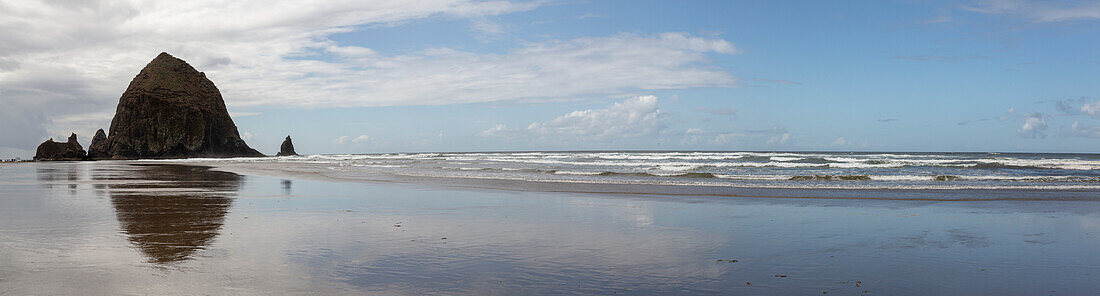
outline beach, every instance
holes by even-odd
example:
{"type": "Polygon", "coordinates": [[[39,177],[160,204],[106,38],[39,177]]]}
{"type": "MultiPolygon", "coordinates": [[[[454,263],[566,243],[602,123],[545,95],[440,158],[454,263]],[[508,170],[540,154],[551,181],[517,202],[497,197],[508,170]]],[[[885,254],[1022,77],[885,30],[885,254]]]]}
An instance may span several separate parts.
{"type": "Polygon", "coordinates": [[[1100,207],[1095,201],[957,201],[679,196],[674,194],[585,193],[483,188],[462,185],[385,181],[350,182],[314,176],[240,174],[203,166],[129,161],[0,164],[0,294],[371,294],[394,295],[425,294],[742,294],[919,295],[938,294],[1083,295],[1100,289],[1100,207]]]}

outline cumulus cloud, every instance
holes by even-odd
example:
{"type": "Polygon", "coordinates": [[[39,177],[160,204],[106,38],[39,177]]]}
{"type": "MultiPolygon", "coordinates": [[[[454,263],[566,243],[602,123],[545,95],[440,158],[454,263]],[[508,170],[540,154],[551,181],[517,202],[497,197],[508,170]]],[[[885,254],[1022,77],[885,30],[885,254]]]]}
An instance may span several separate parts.
{"type": "Polygon", "coordinates": [[[592,140],[603,141],[618,138],[627,138],[653,135],[667,127],[663,121],[663,112],[659,110],[657,97],[649,95],[632,98],[618,102],[607,108],[599,109],[577,110],[561,116],[546,122],[534,122],[527,127],[527,131],[537,135],[550,135],[574,138],[580,140],[592,140]]]}
{"type": "Polygon", "coordinates": [[[321,5],[298,1],[233,1],[233,5],[212,1],[85,1],[73,2],[25,1],[0,4],[0,105],[27,118],[0,117],[2,127],[28,125],[17,134],[6,127],[0,139],[41,138],[45,129],[63,136],[67,130],[105,128],[110,117],[78,125],[58,122],[68,117],[97,113],[111,114],[119,96],[136,73],[162,50],[188,61],[214,81],[223,93],[229,109],[263,105],[290,107],[346,107],[412,105],[433,105],[510,100],[556,99],[586,95],[620,94],[640,90],[678,89],[696,87],[732,87],[737,79],[725,69],[710,66],[710,55],[740,52],[730,41],[682,33],[630,34],[522,43],[505,52],[481,53],[446,47],[383,54],[368,47],[344,45],[330,39],[333,34],[391,26],[428,18],[466,19],[480,32],[500,31],[485,21],[488,17],[537,8],[542,2],[446,0],[412,1],[335,1],[321,5]]]}
{"type": "Polygon", "coordinates": [[[831,146],[845,146],[849,144],[851,142],[844,137],[839,137],[831,143],[831,146]]]}
{"type": "Polygon", "coordinates": [[[480,136],[485,137],[499,136],[509,132],[510,130],[507,129],[506,125],[502,124],[496,124],[496,125],[477,134],[480,136]]]}
{"type": "Polygon", "coordinates": [[[1085,112],[1078,106],[1087,103],[1087,97],[1080,97],[1077,99],[1051,100],[1045,101],[1053,103],[1056,109],[1065,115],[1073,115],[1085,112]]]}
{"type": "Polygon", "coordinates": [[[350,138],[349,136],[341,136],[332,141],[335,144],[343,144],[347,143],[350,138]]]}
{"type": "Polygon", "coordinates": [[[361,135],[355,138],[351,138],[350,136],[341,136],[333,140],[333,143],[336,144],[341,145],[349,143],[364,143],[369,141],[372,139],[366,135],[361,135]]]}
{"type": "Polygon", "coordinates": [[[687,128],[684,133],[686,134],[693,135],[706,134],[706,131],[699,128],[687,128]]]}
{"type": "Polygon", "coordinates": [[[1079,124],[1080,123],[1075,121],[1071,128],[1072,135],[1080,137],[1095,138],[1100,138],[1100,126],[1087,126],[1079,124]]]}
{"type": "Polygon", "coordinates": [[[981,13],[1007,15],[1019,17],[1038,23],[1045,22],[1055,22],[1077,20],[1096,19],[1100,18],[1100,2],[1096,1],[1039,1],[1017,0],[986,0],[980,2],[976,5],[964,7],[968,10],[981,13]]]}
{"type": "Polygon", "coordinates": [[[783,134],[771,137],[766,143],[766,144],[770,145],[781,144],[779,145],[784,145],[791,141],[791,135],[788,133],[783,133],[783,134]]]}
{"type": "Polygon", "coordinates": [[[606,108],[581,110],[574,111],[545,122],[533,122],[523,129],[511,129],[503,124],[497,124],[479,133],[482,137],[505,136],[525,136],[545,138],[553,138],[557,140],[585,141],[606,142],[618,139],[633,138],[656,135],[667,127],[665,120],[665,114],[658,107],[658,100],[656,96],[649,95],[632,98],[616,103],[606,108]]]}
{"type": "Polygon", "coordinates": [[[1093,102],[1088,102],[1083,105],[1080,109],[1081,112],[1096,118],[1100,118],[1100,99],[1093,102]]]}
{"type": "Polygon", "coordinates": [[[1029,138],[1040,138],[1045,137],[1044,131],[1047,129],[1046,116],[1041,113],[1034,113],[1024,117],[1024,124],[1017,130],[1017,134],[1022,137],[1029,138]]]}
{"type": "Polygon", "coordinates": [[[240,135],[242,140],[251,140],[254,136],[255,135],[249,132],[244,132],[240,135]]]}
{"type": "Polygon", "coordinates": [[[680,145],[685,146],[695,145],[701,141],[708,132],[705,130],[698,128],[688,128],[681,134],[685,137],[681,138],[680,145]]]}
{"type": "Polygon", "coordinates": [[[712,141],[713,144],[722,145],[737,143],[739,139],[746,137],[741,133],[732,132],[730,133],[721,133],[715,136],[715,137],[712,141]]]}

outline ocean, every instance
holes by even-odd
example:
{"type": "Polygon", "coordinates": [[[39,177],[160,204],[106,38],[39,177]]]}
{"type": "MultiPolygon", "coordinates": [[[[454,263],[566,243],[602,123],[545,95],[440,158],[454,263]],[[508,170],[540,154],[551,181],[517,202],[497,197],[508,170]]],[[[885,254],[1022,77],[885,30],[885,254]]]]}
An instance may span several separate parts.
{"type": "Polygon", "coordinates": [[[1100,154],[994,153],[895,153],[873,152],[719,152],[635,151],[577,151],[570,152],[410,153],[372,154],[341,154],[262,158],[192,159],[185,161],[218,164],[236,163],[298,172],[307,167],[314,173],[342,179],[375,178],[380,175],[468,180],[495,180],[562,184],[617,185],[646,185],[676,188],[675,194],[698,192],[715,195],[806,197],[925,199],[1033,199],[1092,200],[1100,195],[1100,154]]]}

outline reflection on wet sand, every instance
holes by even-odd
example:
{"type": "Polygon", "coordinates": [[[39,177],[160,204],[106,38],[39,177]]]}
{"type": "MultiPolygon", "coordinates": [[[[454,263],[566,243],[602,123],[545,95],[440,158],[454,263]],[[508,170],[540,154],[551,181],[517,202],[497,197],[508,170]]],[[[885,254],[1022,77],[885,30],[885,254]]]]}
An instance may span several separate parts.
{"type": "Polygon", "coordinates": [[[147,257],[151,263],[165,264],[187,260],[197,251],[209,245],[219,233],[241,182],[241,177],[231,173],[212,171],[205,167],[172,165],[137,165],[131,174],[108,176],[108,179],[123,180],[130,178],[137,180],[151,180],[160,182],[109,185],[109,194],[122,230],[128,237],[129,241],[147,257]]]}
{"type": "Polygon", "coordinates": [[[37,178],[41,183],[44,188],[52,188],[55,183],[68,183],[67,185],[70,191],[70,194],[75,194],[77,187],[76,181],[80,180],[80,172],[77,163],[68,163],[62,162],[63,166],[47,167],[37,167],[36,172],[37,178]]]}
{"type": "Polygon", "coordinates": [[[281,182],[284,196],[285,195],[291,195],[292,182],[291,180],[283,179],[281,182]]]}
{"type": "Polygon", "coordinates": [[[98,161],[94,162],[0,165],[0,295],[154,295],[177,294],[285,295],[442,294],[481,295],[571,294],[812,295],[944,295],[995,294],[1018,295],[1091,295],[1100,289],[1100,267],[1082,262],[1100,262],[1100,203],[1059,201],[920,202],[916,201],[722,198],[483,190],[409,184],[334,182],[219,173],[203,167],[165,165],[133,161],[98,161]]]}

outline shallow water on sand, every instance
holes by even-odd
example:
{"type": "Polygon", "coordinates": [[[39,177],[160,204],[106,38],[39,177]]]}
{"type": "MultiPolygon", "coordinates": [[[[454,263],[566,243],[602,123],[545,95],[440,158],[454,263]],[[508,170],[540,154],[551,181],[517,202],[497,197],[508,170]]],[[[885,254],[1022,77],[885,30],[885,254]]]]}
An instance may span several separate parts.
{"type": "Polygon", "coordinates": [[[349,183],[239,175],[190,166],[108,161],[102,162],[0,164],[0,294],[439,294],[742,294],[917,295],[941,294],[1078,295],[1100,292],[1100,201],[946,201],[790,199],[579,193],[497,190],[394,183],[349,183]]]}

